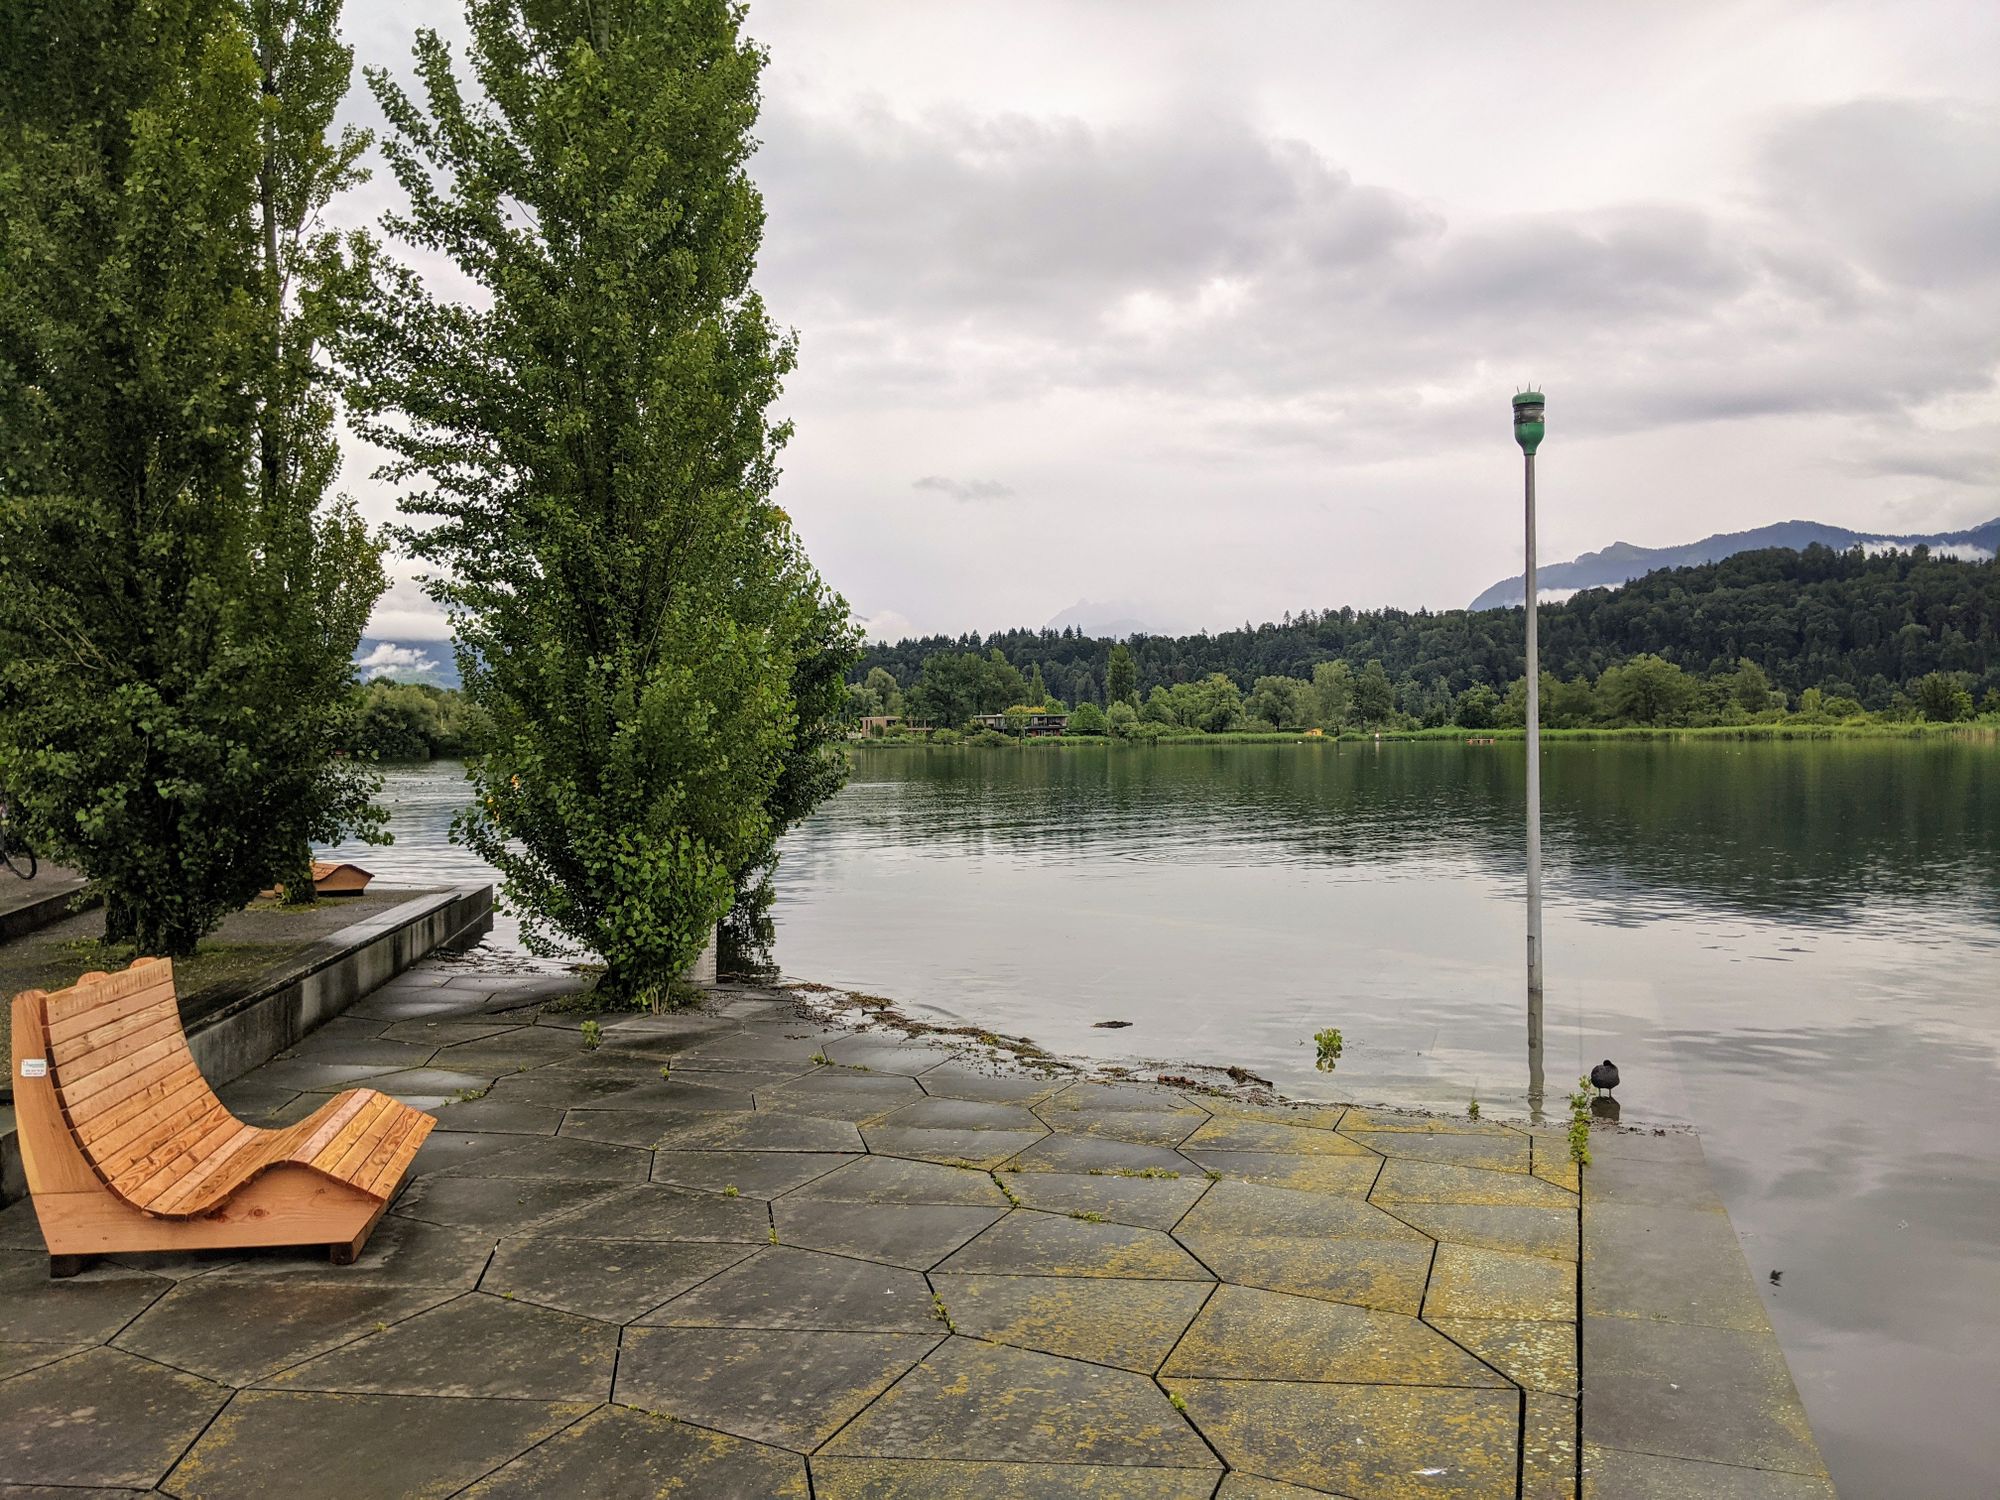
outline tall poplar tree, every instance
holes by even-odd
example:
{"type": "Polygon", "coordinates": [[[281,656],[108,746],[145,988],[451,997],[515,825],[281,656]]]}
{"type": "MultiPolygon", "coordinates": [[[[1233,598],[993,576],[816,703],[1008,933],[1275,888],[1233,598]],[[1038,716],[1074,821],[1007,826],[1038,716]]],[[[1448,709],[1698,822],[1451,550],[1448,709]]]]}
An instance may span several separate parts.
{"type": "Polygon", "coordinates": [[[782,826],[838,783],[838,755],[826,743],[853,645],[846,607],[823,588],[771,493],[788,428],[766,415],[795,356],[750,285],[764,212],[747,172],[763,54],[740,35],[740,9],[721,0],[599,0],[589,5],[471,0],[471,90],[436,34],[422,32],[414,54],[421,104],[385,73],[369,79],[396,133],[385,149],[412,206],[389,227],[415,249],[448,259],[480,295],[447,301],[409,269],[383,266],[352,350],[355,404],[410,486],[408,546],[437,568],[429,586],[451,614],[465,689],[493,726],[459,836],[501,870],[533,944],[585,946],[607,962],[600,992],[618,1002],[656,996],[691,964],[782,826]]]}
{"type": "MultiPolygon", "coordinates": [[[[352,698],[349,660],[382,581],[377,550],[349,508],[323,501],[335,465],[325,378],[298,323],[332,268],[303,231],[326,191],[340,182],[310,165],[319,138],[259,69],[247,6],[225,0],[16,0],[0,9],[0,578],[0,786],[45,856],[81,867],[105,898],[107,937],[177,956],[275,877],[297,875],[308,840],[372,827],[369,777],[333,757],[352,698]],[[284,208],[259,223],[260,179],[284,208]],[[274,266],[292,277],[291,291],[272,287],[274,266]]],[[[331,30],[332,8],[300,5],[289,35],[331,30]]],[[[344,63],[321,78],[337,99],[344,63]]]]}

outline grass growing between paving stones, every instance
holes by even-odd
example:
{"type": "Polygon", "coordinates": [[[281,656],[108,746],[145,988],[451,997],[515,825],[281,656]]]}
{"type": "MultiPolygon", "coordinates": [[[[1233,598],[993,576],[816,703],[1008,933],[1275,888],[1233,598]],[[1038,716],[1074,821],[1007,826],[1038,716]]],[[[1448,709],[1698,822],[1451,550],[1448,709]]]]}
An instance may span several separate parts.
{"type": "Polygon", "coordinates": [[[1567,1129],[1568,1151],[1571,1159],[1579,1168],[1590,1164],[1590,1100],[1588,1079],[1580,1077],[1578,1091],[1569,1095],[1570,1119],[1567,1129]]]}

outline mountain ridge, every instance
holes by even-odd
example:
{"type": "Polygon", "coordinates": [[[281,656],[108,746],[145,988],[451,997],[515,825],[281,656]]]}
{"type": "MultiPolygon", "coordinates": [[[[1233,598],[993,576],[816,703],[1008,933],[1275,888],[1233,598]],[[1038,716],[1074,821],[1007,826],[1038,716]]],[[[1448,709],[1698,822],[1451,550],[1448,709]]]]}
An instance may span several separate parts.
{"type": "MultiPolygon", "coordinates": [[[[1567,593],[1586,588],[1619,586],[1652,571],[1716,562],[1742,552],[1778,548],[1800,551],[1817,543],[1841,552],[1855,548],[1908,550],[1922,544],[1937,552],[1982,562],[2000,554],[2000,517],[1959,531],[1904,535],[1859,531],[1823,523],[1795,519],[1739,532],[1714,534],[1691,543],[1652,549],[1621,541],[1594,552],[1537,568],[1537,591],[1545,600],[1552,591],[1567,593]]],[[[1468,609],[1477,610],[1521,605],[1524,591],[1523,575],[1515,575],[1489,587],[1470,602],[1468,609]]]]}

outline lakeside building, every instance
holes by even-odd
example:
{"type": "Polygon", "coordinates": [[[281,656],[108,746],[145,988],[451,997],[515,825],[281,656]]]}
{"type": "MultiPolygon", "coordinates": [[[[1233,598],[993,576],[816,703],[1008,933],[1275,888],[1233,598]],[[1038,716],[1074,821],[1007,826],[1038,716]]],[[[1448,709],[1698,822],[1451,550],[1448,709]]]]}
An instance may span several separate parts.
{"type": "MultiPolygon", "coordinates": [[[[1053,713],[1036,711],[1025,716],[1025,734],[1029,737],[1053,737],[1063,733],[1070,718],[1069,713],[1053,713]]],[[[1009,733],[1008,715],[1004,713],[976,715],[973,721],[983,728],[1009,733]]]]}

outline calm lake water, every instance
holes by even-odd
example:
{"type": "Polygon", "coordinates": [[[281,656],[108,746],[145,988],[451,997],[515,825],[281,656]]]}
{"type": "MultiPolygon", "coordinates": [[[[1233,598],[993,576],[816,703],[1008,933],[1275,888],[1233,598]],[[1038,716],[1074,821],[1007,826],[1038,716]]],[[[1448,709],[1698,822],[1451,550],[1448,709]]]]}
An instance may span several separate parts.
{"type": "MultiPolygon", "coordinates": [[[[1549,1099],[1602,1056],[1619,1062],[1624,1119],[1696,1125],[1843,1494],[1985,1498],[2000,1493],[2000,1435],[1991,1417],[2000,1379],[2000,747],[1867,740],[1835,744],[1556,744],[1545,758],[1549,1099]]],[[[1393,744],[988,750],[860,749],[849,788],[788,838],[777,885],[774,958],[786,973],[893,997],[908,1009],[1027,1035],[1056,1051],[1124,1063],[1241,1063],[1292,1094],[1526,1115],[1529,1105],[1522,990],[1522,747],[1393,744]],[[1346,1052],[1332,1077],[1313,1071],[1310,1034],[1328,1024],[1343,1030],[1346,1052]]],[[[464,794],[458,766],[391,771],[394,849],[341,849],[388,878],[482,872],[444,833],[464,794]]]]}

